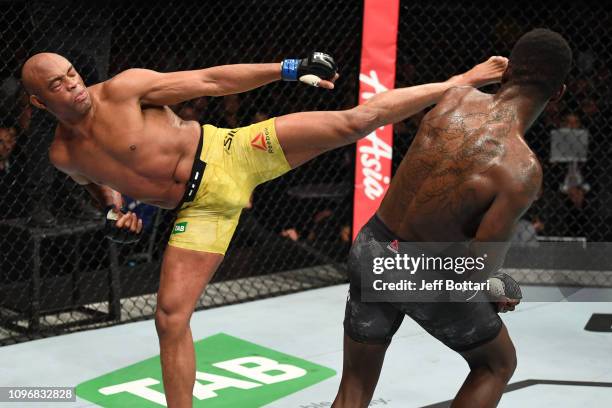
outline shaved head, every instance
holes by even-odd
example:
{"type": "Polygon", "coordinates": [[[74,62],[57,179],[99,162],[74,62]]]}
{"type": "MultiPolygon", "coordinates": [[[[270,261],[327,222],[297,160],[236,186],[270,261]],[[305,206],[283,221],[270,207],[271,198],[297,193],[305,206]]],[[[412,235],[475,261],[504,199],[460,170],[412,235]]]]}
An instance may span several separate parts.
{"type": "Polygon", "coordinates": [[[92,101],[88,91],[82,79],[70,62],[64,57],[58,54],[45,52],[36,54],[29,58],[24,64],[21,71],[21,81],[30,98],[30,103],[38,108],[47,110],[59,119],[71,118],[73,120],[87,113],[91,107],[92,101]]]}
{"type": "Polygon", "coordinates": [[[40,87],[46,85],[41,83],[45,74],[48,74],[59,66],[71,65],[69,61],[61,55],[53,53],[38,53],[29,58],[24,64],[21,71],[21,81],[28,94],[36,94],[40,92],[40,87]]]}

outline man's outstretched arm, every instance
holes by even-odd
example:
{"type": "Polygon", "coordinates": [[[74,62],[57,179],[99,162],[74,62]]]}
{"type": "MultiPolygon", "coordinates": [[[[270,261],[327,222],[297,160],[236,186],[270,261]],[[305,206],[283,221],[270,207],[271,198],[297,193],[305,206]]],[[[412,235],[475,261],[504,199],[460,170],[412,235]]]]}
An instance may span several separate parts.
{"type": "Polygon", "coordinates": [[[131,69],[123,72],[106,83],[111,97],[120,99],[127,98],[138,98],[142,104],[170,105],[203,96],[220,96],[245,92],[282,79],[287,80],[301,80],[313,85],[331,89],[336,75],[336,65],[332,58],[322,53],[313,53],[307,58],[300,60],[287,59],[281,63],[243,64],[225,65],[197,70],[162,73],[145,69],[131,69]]]}
{"type": "Polygon", "coordinates": [[[280,64],[272,63],[268,64],[246,64],[226,65],[198,70],[164,73],[143,69],[132,69],[125,71],[111,81],[120,83],[123,90],[113,91],[113,98],[118,93],[130,97],[138,97],[143,104],[170,105],[203,96],[220,96],[248,91],[281,79],[281,73],[280,64]]]}

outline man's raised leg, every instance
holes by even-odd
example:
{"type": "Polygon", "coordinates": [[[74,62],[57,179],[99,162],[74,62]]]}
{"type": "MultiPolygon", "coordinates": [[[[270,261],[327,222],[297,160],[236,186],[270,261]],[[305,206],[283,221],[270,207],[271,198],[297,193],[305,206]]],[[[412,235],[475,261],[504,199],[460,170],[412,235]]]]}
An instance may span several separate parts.
{"type": "Polygon", "coordinates": [[[195,355],[191,330],[189,324],[190,319],[198,299],[212,276],[223,259],[223,255],[204,252],[192,251],[167,245],[162,266],[155,321],[160,344],[160,349],[164,389],[168,407],[173,408],[191,407],[193,391],[195,380],[195,355]]]}
{"type": "Polygon", "coordinates": [[[288,163],[294,168],[329,150],[353,143],[367,135],[379,127],[401,121],[437,102],[448,89],[458,86],[473,86],[478,87],[499,81],[507,65],[507,59],[502,57],[492,57],[488,60],[476,66],[464,74],[453,77],[445,82],[428,84],[392,90],[375,95],[365,103],[349,110],[336,111],[303,112],[278,117],[275,122],[277,135],[288,163]]]}

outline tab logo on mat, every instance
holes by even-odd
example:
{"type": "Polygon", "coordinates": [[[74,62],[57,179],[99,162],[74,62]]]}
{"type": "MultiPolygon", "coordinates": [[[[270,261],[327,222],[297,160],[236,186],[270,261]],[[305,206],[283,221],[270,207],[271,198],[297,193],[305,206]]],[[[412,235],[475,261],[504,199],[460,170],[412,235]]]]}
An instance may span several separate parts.
{"type": "MultiPolygon", "coordinates": [[[[193,391],[193,406],[210,408],[219,407],[260,407],[336,375],[334,370],[221,333],[194,342],[197,362],[195,385],[193,391]]],[[[154,407],[167,406],[163,388],[159,355],[82,383],[77,386],[77,396],[103,407],[154,407]]]]}

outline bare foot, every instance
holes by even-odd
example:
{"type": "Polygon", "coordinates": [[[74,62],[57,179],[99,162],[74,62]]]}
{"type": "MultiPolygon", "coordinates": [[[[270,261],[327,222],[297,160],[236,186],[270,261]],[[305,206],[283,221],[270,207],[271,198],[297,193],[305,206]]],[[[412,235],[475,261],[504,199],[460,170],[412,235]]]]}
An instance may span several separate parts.
{"type": "Polygon", "coordinates": [[[476,87],[481,87],[486,85],[500,82],[503,74],[507,67],[508,63],[508,59],[501,56],[492,56],[486,61],[475,66],[465,73],[452,78],[450,79],[459,83],[462,85],[466,85],[476,87]]]}

